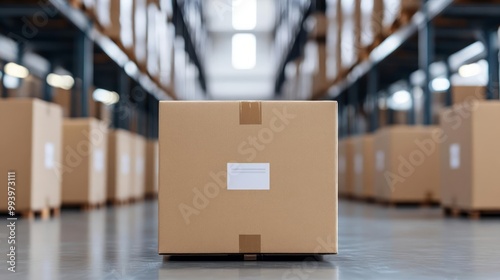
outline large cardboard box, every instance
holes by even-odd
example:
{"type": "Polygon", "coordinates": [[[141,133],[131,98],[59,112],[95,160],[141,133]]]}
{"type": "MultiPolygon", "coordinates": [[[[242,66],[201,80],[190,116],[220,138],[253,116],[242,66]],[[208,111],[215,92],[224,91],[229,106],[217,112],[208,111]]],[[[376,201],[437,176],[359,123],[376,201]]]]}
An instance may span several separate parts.
{"type": "MultiPolygon", "coordinates": [[[[61,203],[61,169],[62,113],[60,106],[37,99],[0,99],[0,128],[3,132],[0,148],[0,171],[5,177],[7,182],[7,172],[15,171],[16,183],[15,208],[18,212],[31,210],[36,211],[52,208],[59,208],[61,203]]],[[[8,206],[7,201],[7,188],[0,193],[0,211],[5,212],[8,206]]]]}
{"type": "Polygon", "coordinates": [[[156,140],[147,140],[146,159],[146,168],[145,166],[146,178],[145,191],[146,195],[153,196],[158,193],[158,181],[159,161],[158,163],[159,158],[158,141],[156,140]]]}
{"type": "Polygon", "coordinates": [[[353,152],[353,161],[352,159],[353,167],[352,177],[353,191],[353,196],[362,199],[371,199],[375,198],[374,187],[375,159],[374,146],[374,136],[370,134],[354,137],[352,138],[353,152]]]}
{"type": "Polygon", "coordinates": [[[131,198],[132,182],[133,177],[132,174],[132,151],[133,139],[131,134],[127,131],[120,129],[115,130],[110,130],[108,134],[108,142],[107,187],[107,200],[114,202],[124,202],[131,198]]]}
{"type": "Polygon", "coordinates": [[[451,108],[443,111],[441,117],[441,126],[446,138],[441,147],[441,165],[442,175],[441,179],[442,193],[442,206],[462,210],[500,210],[500,173],[497,169],[500,165],[500,122],[496,121],[500,116],[500,101],[474,101],[469,103],[458,104],[451,108]]]}
{"type": "Polygon", "coordinates": [[[136,134],[132,134],[132,171],[132,177],[131,196],[136,199],[140,199],[144,198],[145,194],[145,186],[146,174],[145,170],[146,152],[146,140],[143,136],[136,134]]]}
{"type": "Polygon", "coordinates": [[[333,102],[170,102],[160,102],[159,246],[159,254],[210,254],[305,253],[332,254],[337,252],[337,104],[333,102]]]}
{"type": "Polygon", "coordinates": [[[107,190],[106,186],[107,180],[106,174],[108,131],[106,123],[93,118],[86,118],[84,119],[65,119],[63,125],[63,158],[62,163],[65,168],[63,174],[62,200],[64,205],[94,205],[106,202],[107,190]]]}
{"type": "Polygon", "coordinates": [[[391,203],[426,203],[439,201],[440,195],[440,181],[439,170],[440,162],[439,145],[444,136],[442,130],[436,127],[410,126],[399,125],[383,128],[376,133],[374,142],[375,156],[375,195],[378,200],[391,203]]]}
{"type": "Polygon", "coordinates": [[[353,150],[353,144],[350,138],[346,138],[339,140],[338,149],[338,181],[339,195],[348,197],[353,195],[353,182],[352,180],[354,171],[353,168],[353,161],[354,157],[353,150]]]}

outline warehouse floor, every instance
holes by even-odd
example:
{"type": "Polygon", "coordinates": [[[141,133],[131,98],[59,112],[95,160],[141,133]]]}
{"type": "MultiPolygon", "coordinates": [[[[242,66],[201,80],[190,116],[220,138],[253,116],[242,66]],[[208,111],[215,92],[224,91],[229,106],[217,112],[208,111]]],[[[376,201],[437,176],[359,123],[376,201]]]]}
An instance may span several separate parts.
{"type": "MultiPolygon", "coordinates": [[[[197,259],[168,260],[157,255],[157,242],[156,201],[134,205],[87,212],[65,211],[60,218],[47,221],[19,221],[17,229],[18,259],[17,274],[7,273],[5,261],[1,262],[0,279],[108,279],[238,279],[368,279],[498,279],[500,272],[500,223],[498,219],[472,221],[465,219],[443,219],[439,208],[425,209],[414,208],[406,209],[392,209],[350,202],[340,202],[340,254],[335,256],[325,256],[321,262],[310,258],[305,260],[291,258],[254,262],[246,262],[216,259],[205,260],[197,259]]],[[[7,253],[6,239],[7,233],[4,226],[0,233],[0,250],[7,253]]]]}

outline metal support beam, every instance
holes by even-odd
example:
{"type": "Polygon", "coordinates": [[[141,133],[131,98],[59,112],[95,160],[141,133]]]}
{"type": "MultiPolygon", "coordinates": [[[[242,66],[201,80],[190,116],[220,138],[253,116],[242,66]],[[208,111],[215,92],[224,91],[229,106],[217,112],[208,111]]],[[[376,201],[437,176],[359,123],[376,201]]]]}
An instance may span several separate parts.
{"type": "MultiPolygon", "coordinates": [[[[75,42],[75,76],[80,79],[81,82],[78,87],[75,87],[75,91],[80,93],[80,98],[79,102],[80,106],[80,117],[88,117],[89,115],[88,95],[91,87],[93,84],[93,65],[94,61],[93,56],[94,55],[93,48],[93,43],[91,39],[82,31],[78,31],[77,38],[75,42]]],[[[75,111],[72,112],[75,114],[75,111]]]]}
{"type": "Polygon", "coordinates": [[[417,124],[416,123],[416,100],[413,91],[411,87],[411,83],[412,82],[408,81],[408,87],[407,89],[409,93],[410,91],[411,101],[411,107],[408,112],[407,119],[408,124],[413,125],[417,124]]]}
{"type": "MultiPolygon", "coordinates": [[[[432,116],[432,90],[430,87],[431,76],[430,69],[430,65],[434,59],[434,30],[428,10],[426,10],[427,5],[423,5],[423,12],[425,19],[425,25],[419,32],[419,67],[423,70],[425,75],[425,79],[423,87],[424,103],[424,125],[431,125],[433,121],[432,116]]],[[[430,0],[423,0],[424,3],[426,3],[430,0]]]]}
{"type": "Polygon", "coordinates": [[[359,95],[358,97],[359,92],[358,87],[359,89],[359,83],[355,83],[349,88],[348,93],[348,104],[349,102],[348,111],[348,134],[351,135],[355,135],[358,133],[357,120],[358,103],[359,95]]]}
{"type": "MultiPolygon", "coordinates": [[[[49,75],[46,75],[44,81],[43,80],[44,85],[43,100],[51,102],[53,99],[53,89],[47,82],[47,76],[49,75]]],[[[52,63],[50,65],[49,71],[51,74],[54,70],[54,67],[52,63]]]]}
{"type": "Polygon", "coordinates": [[[452,70],[451,69],[448,61],[445,61],[446,65],[446,77],[450,83],[450,87],[446,90],[445,95],[445,103],[446,107],[448,107],[452,106],[453,102],[452,88],[451,85],[452,70]]]}
{"type": "Polygon", "coordinates": [[[492,99],[499,98],[499,57],[498,34],[498,28],[487,28],[485,32],[487,54],[488,68],[488,76],[487,95],[487,99],[492,99]]]}
{"type": "Polygon", "coordinates": [[[379,108],[378,101],[379,103],[378,88],[378,79],[379,79],[377,66],[373,66],[368,73],[367,90],[367,99],[372,101],[372,107],[370,119],[370,132],[374,132],[378,129],[379,125],[379,108]]]}
{"type": "Polygon", "coordinates": [[[126,73],[121,69],[118,75],[118,93],[120,97],[119,102],[114,105],[113,116],[113,126],[116,128],[128,129],[129,128],[127,120],[128,110],[127,105],[126,107],[127,102],[126,98],[130,92],[130,80],[126,73]]]}

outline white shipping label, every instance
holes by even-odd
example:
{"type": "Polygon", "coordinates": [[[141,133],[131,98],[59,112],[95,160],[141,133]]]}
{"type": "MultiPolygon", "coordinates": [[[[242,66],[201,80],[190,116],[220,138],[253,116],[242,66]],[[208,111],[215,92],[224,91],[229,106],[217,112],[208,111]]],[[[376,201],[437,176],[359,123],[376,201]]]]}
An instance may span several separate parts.
{"type": "Polygon", "coordinates": [[[455,143],[450,145],[449,149],[450,159],[449,157],[450,164],[450,168],[453,170],[459,169],[460,167],[460,145],[455,143]]]}
{"type": "Polygon", "coordinates": [[[53,169],[55,165],[55,148],[53,143],[49,142],[47,142],[46,144],[45,142],[44,153],[44,164],[46,169],[53,169]]]}
{"type": "Polygon", "coordinates": [[[270,163],[227,163],[227,190],[270,190],[270,163]]]}
{"type": "Polygon", "coordinates": [[[125,175],[129,174],[130,170],[130,158],[128,154],[122,154],[121,157],[121,171],[120,169],[121,174],[125,175]]]}
{"type": "Polygon", "coordinates": [[[346,160],[344,156],[340,156],[339,158],[338,167],[340,173],[345,173],[346,171],[346,160]]]}
{"type": "Polygon", "coordinates": [[[358,153],[355,157],[355,163],[354,161],[355,167],[355,173],[357,174],[361,174],[363,171],[363,156],[359,154],[358,153]]]}
{"type": "Polygon", "coordinates": [[[136,163],[136,173],[139,174],[143,174],[144,172],[145,167],[144,164],[144,159],[142,158],[138,158],[138,159],[136,163]]]}
{"type": "Polygon", "coordinates": [[[383,171],[385,168],[385,153],[382,151],[377,151],[376,154],[376,167],[377,171],[383,171]]]}
{"type": "Polygon", "coordinates": [[[93,162],[94,168],[96,171],[101,172],[104,170],[104,153],[102,149],[98,149],[94,150],[93,158],[93,162]]]}

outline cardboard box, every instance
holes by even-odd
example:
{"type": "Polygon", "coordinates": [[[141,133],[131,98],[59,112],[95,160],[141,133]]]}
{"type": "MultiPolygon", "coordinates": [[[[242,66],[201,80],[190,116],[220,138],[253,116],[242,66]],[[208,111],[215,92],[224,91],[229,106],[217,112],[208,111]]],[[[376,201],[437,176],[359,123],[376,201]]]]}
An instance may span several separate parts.
{"type": "Polygon", "coordinates": [[[132,135],[127,131],[120,129],[115,130],[110,130],[108,134],[108,147],[107,182],[107,197],[109,201],[116,202],[124,202],[131,198],[132,182],[133,177],[132,174],[132,148],[133,142],[132,135]]]}
{"type": "Polygon", "coordinates": [[[65,168],[63,175],[62,200],[64,205],[93,205],[103,203],[106,201],[107,190],[106,186],[107,180],[106,174],[108,132],[107,125],[103,122],[93,118],[86,118],[82,119],[65,119],[63,125],[63,158],[62,163],[65,168]]]}
{"type": "Polygon", "coordinates": [[[159,159],[158,140],[147,140],[146,161],[146,165],[145,169],[146,175],[145,191],[146,195],[155,196],[158,192],[158,187],[159,163],[159,159]]]}
{"type": "Polygon", "coordinates": [[[327,36],[329,23],[327,16],[323,13],[315,13],[309,17],[309,21],[311,30],[309,33],[309,38],[314,39],[323,39],[327,36]]]}
{"type": "MultiPolygon", "coordinates": [[[[120,23],[121,1],[109,1],[99,0],[94,10],[96,15],[97,22],[101,28],[104,34],[116,41],[120,40],[120,23]]],[[[122,2],[127,2],[126,0],[122,2]]]]}
{"type": "Polygon", "coordinates": [[[338,8],[340,12],[338,17],[339,35],[339,51],[340,49],[339,57],[341,66],[340,71],[344,72],[348,71],[357,63],[359,46],[356,45],[356,34],[355,30],[356,28],[354,12],[355,10],[355,1],[351,0],[338,0],[338,8]]]}
{"type": "Polygon", "coordinates": [[[374,144],[374,136],[370,134],[371,135],[365,135],[354,137],[352,138],[353,152],[353,170],[352,174],[353,193],[354,197],[365,199],[372,199],[375,197],[374,186],[375,161],[374,144]]]}
{"type": "Polygon", "coordinates": [[[356,45],[362,48],[367,48],[372,46],[375,42],[382,34],[382,29],[383,7],[382,0],[356,0],[354,13],[356,26],[355,30],[356,34],[355,35],[356,45]]]}
{"type": "Polygon", "coordinates": [[[452,98],[453,104],[458,104],[466,102],[471,102],[474,100],[484,100],[486,96],[486,87],[482,86],[453,86],[452,89],[452,98]]]}
{"type": "Polygon", "coordinates": [[[500,116],[500,101],[474,101],[471,103],[459,104],[442,112],[441,123],[446,139],[441,146],[441,165],[442,175],[441,179],[442,193],[442,203],[443,207],[457,208],[461,210],[500,210],[499,190],[500,174],[497,169],[500,165],[500,148],[498,144],[500,140],[500,122],[496,121],[500,116]]]}
{"type": "Polygon", "coordinates": [[[132,165],[132,177],[131,196],[136,199],[140,199],[144,198],[145,194],[145,186],[146,174],[145,170],[146,152],[146,140],[143,136],[136,134],[132,134],[132,155],[131,159],[132,165]]]}
{"type": "Polygon", "coordinates": [[[442,140],[443,134],[442,130],[436,127],[430,127],[398,125],[383,128],[376,133],[374,138],[375,160],[375,195],[378,200],[391,203],[426,203],[439,201],[440,195],[440,185],[439,168],[440,162],[439,145],[442,140]]]}
{"type": "Polygon", "coordinates": [[[160,154],[159,209],[159,254],[242,254],[301,253],[334,254],[337,250],[337,103],[328,101],[316,102],[165,102],[160,102],[160,132],[159,136],[160,154]]]}
{"type": "Polygon", "coordinates": [[[353,168],[353,161],[354,157],[353,150],[353,144],[350,138],[346,138],[339,140],[338,149],[338,167],[339,165],[338,173],[338,177],[339,195],[346,196],[353,196],[353,182],[352,180],[354,171],[353,168]]]}
{"type": "MultiPolygon", "coordinates": [[[[0,145],[0,172],[4,174],[7,187],[7,173],[13,170],[16,174],[16,203],[15,208],[18,213],[29,210],[36,211],[52,208],[59,208],[61,203],[61,170],[60,166],[61,158],[62,126],[62,110],[58,105],[49,103],[38,99],[0,99],[0,129],[6,133],[2,133],[2,145],[0,145]]],[[[7,189],[0,193],[0,211],[5,212],[8,206],[7,201],[7,189]]]]}

